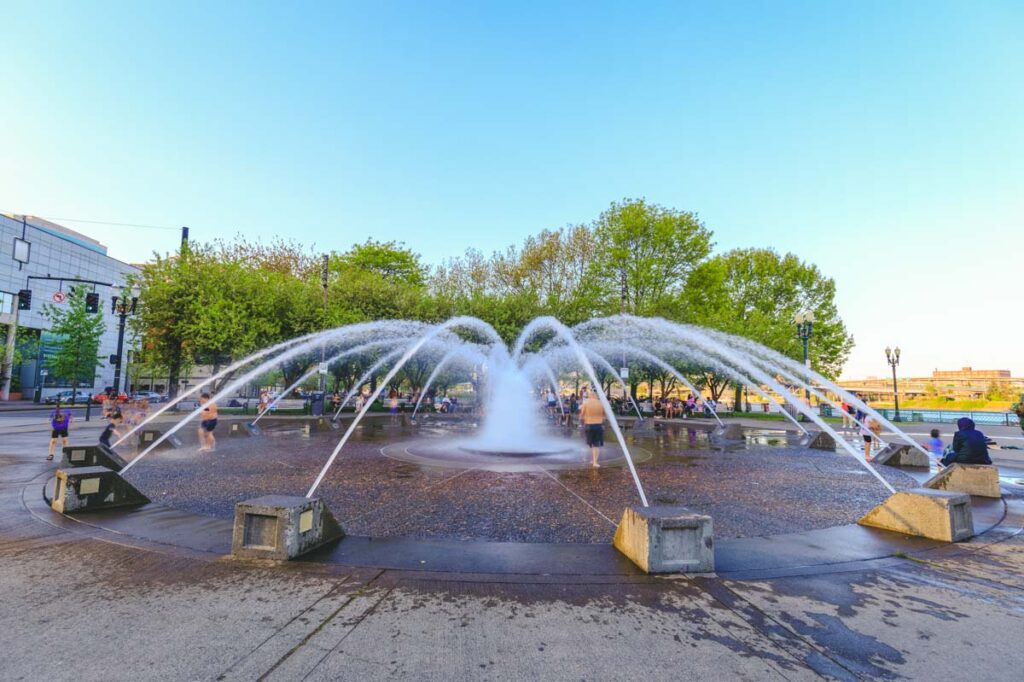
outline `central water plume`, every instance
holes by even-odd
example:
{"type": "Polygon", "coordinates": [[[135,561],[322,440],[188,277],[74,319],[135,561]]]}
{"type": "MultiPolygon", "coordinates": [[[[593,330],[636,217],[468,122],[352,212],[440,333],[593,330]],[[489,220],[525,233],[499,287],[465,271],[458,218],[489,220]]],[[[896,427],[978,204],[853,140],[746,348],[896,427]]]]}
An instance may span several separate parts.
{"type": "Polygon", "coordinates": [[[504,353],[494,356],[483,378],[482,403],[482,426],[475,435],[459,445],[464,449],[479,453],[518,454],[541,454],[568,450],[566,439],[546,434],[539,417],[540,404],[534,394],[535,388],[526,372],[504,353]]]}

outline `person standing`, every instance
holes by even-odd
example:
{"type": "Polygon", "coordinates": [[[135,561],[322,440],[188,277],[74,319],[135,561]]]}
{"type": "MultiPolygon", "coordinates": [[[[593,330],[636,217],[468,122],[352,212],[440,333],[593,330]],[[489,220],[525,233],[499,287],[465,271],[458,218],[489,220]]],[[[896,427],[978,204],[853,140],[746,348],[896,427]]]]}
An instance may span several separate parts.
{"type": "Polygon", "coordinates": [[[200,446],[199,451],[213,451],[216,447],[216,442],[213,432],[216,427],[218,418],[218,409],[216,404],[211,401],[211,397],[209,393],[203,393],[200,398],[200,403],[203,407],[201,414],[202,417],[198,431],[200,446]]]}
{"type": "Polygon", "coordinates": [[[50,413],[51,435],[47,459],[49,461],[53,460],[58,437],[62,439],[62,448],[68,447],[69,428],[73,418],[70,410],[65,410],[58,400],[54,410],[50,413]]]}
{"type": "Polygon", "coordinates": [[[390,420],[395,423],[398,419],[399,403],[399,394],[397,390],[392,387],[389,392],[389,408],[390,420]]]}
{"type": "Polygon", "coordinates": [[[580,404],[576,394],[574,393],[570,395],[569,404],[569,409],[566,418],[566,425],[571,428],[573,425],[573,420],[578,413],[580,408],[580,404]]]}
{"type": "Polygon", "coordinates": [[[591,451],[591,464],[593,468],[599,468],[598,458],[600,448],[604,446],[604,426],[605,414],[604,409],[595,391],[590,393],[582,405],[580,411],[580,422],[584,429],[586,441],[591,451]]]}
{"type": "Polygon", "coordinates": [[[1024,395],[1022,395],[1020,400],[1014,407],[1014,413],[1018,416],[1019,424],[1018,424],[1024,433],[1024,395]]]}

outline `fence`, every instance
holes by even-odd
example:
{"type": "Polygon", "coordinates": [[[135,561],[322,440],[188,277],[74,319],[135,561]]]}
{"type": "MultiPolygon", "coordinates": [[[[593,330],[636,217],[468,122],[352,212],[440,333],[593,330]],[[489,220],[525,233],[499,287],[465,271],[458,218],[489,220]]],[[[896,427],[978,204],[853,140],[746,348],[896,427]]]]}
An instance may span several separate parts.
{"type": "MultiPolygon", "coordinates": [[[[963,411],[916,409],[900,409],[900,420],[906,422],[952,423],[963,417],[969,417],[977,424],[1013,426],[1019,425],[1019,418],[1014,412],[963,411]]],[[[895,409],[885,408],[877,411],[890,420],[895,420],[895,409]]]]}

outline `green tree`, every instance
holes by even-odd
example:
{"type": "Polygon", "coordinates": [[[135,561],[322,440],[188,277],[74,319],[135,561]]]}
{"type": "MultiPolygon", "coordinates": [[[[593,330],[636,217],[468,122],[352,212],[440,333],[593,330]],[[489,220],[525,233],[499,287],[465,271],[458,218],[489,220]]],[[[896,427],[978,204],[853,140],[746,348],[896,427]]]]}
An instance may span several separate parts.
{"type": "MultiPolygon", "coordinates": [[[[794,318],[798,312],[811,311],[814,315],[813,335],[809,350],[812,368],[831,379],[837,377],[853,346],[853,340],[839,316],[835,303],[835,281],[823,275],[815,265],[805,263],[793,254],[780,255],[772,249],[749,248],[733,250],[710,259],[696,268],[682,297],[682,307],[687,321],[751,339],[795,359],[802,360],[802,344],[796,336],[794,318]]],[[[712,381],[719,382],[723,379],[712,373],[712,381]]]]}
{"type": "Polygon", "coordinates": [[[634,315],[674,317],[679,296],[693,271],[712,252],[712,234],[693,213],[666,208],[643,200],[626,200],[612,204],[595,222],[593,227],[597,248],[591,267],[594,282],[603,294],[606,312],[618,312],[622,301],[626,312],[634,315]]]}
{"type": "MultiPolygon", "coordinates": [[[[132,321],[133,328],[142,340],[138,362],[151,366],[168,368],[171,395],[177,394],[180,375],[198,364],[209,364],[215,368],[277,342],[319,329],[324,323],[321,288],[312,279],[314,258],[292,244],[278,241],[266,246],[237,240],[233,243],[186,244],[177,256],[159,257],[142,267],[139,282],[141,288],[139,312],[132,321]]],[[[234,376],[226,375],[214,389],[220,388],[234,376]]]]}
{"type": "Polygon", "coordinates": [[[369,238],[365,243],[354,246],[347,252],[336,257],[341,269],[348,268],[365,272],[393,282],[399,282],[414,287],[422,287],[426,284],[427,270],[421,263],[419,255],[394,241],[381,242],[369,238]]]}
{"type": "Polygon", "coordinates": [[[105,324],[101,314],[86,312],[86,289],[81,286],[71,288],[64,305],[44,304],[42,314],[51,324],[50,331],[61,340],[57,352],[47,359],[46,366],[53,375],[70,383],[72,391],[72,404],[79,384],[87,380],[90,385],[94,379],[96,368],[102,365],[99,356],[100,338],[105,330],[105,324]]]}

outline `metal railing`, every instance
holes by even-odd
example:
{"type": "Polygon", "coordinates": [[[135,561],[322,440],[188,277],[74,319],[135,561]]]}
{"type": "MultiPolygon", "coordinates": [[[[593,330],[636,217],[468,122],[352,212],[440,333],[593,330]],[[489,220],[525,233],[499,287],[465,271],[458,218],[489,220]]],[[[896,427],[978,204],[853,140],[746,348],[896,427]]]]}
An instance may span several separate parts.
{"type": "MultiPolygon", "coordinates": [[[[974,411],[941,410],[931,409],[910,409],[900,409],[900,421],[907,422],[954,423],[960,418],[967,417],[971,419],[977,424],[1016,426],[1020,423],[1018,416],[1012,412],[974,411]]],[[[896,411],[890,407],[876,410],[889,420],[894,420],[896,411]]]]}

